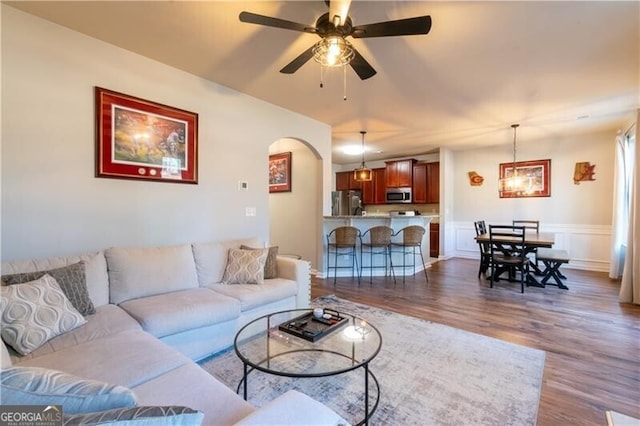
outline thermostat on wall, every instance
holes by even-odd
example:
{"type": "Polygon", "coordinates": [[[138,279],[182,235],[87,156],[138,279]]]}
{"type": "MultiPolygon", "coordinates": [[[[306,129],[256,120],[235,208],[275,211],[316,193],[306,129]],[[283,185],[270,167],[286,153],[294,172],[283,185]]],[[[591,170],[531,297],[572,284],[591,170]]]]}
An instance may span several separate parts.
{"type": "Polygon", "coordinates": [[[244,181],[238,181],[238,189],[241,190],[248,190],[248,182],[244,181]]]}

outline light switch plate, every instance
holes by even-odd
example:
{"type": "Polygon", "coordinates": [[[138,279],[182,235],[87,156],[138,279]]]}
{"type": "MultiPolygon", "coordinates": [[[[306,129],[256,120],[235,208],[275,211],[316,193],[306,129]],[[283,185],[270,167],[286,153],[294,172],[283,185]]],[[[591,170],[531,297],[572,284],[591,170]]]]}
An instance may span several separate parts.
{"type": "Polygon", "coordinates": [[[245,210],[245,214],[247,217],[251,217],[256,216],[256,207],[246,207],[245,210]]]}

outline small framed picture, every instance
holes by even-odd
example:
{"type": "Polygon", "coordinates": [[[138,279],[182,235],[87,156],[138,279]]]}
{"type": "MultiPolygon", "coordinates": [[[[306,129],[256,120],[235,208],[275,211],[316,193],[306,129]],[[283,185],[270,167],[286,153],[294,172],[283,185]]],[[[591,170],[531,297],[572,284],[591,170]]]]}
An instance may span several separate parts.
{"type": "Polygon", "coordinates": [[[291,152],[287,152],[285,153],[275,154],[269,156],[269,193],[278,192],[291,192],[291,152]]]}
{"type": "Polygon", "coordinates": [[[95,87],[96,113],[96,177],[133,179],[197,184],[198,114],[101,88],[95,87]]]}

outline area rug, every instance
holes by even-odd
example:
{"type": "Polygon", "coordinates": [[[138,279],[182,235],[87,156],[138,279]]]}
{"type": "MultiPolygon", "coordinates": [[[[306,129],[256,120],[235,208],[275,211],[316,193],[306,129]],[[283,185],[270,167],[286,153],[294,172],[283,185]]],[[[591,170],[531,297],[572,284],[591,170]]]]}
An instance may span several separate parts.
{"type": "MultiPolygon", "coordinates": [[[[314,300],[311,306],[327,308],[356,315],[376,326],[382,335],[383,341],[381,351],[369,366],[379,381],[380,391],[379,404],[369,423],[375,425],[536,425],[545,356],[544,352],[435,323],[352,302],[332,296],[325,296],[314,300]]],[[[315,379],[293,379],[269,375],[255,370],[249,377],[249,402],[256,406],[260,406],[290,389],[297,389],[324,403],[353,424],[358,422],[364,417],[363,372],[359,369],[342,375],[315,379]]],[[[232,348],[200,362],[203,368],[235,391],[242,377],[242,364],[232,348]]]]}

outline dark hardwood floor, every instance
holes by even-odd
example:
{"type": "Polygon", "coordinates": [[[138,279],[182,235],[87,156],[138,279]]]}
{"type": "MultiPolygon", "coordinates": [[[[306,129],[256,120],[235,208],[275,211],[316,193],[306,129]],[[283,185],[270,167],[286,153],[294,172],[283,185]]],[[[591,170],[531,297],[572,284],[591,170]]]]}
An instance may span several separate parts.
{"type": "Polygon", "coordinates": [[[609,279],[606,273],[582,271],[563,268],[569,290],[561,290],[554,286],[543,288],[528,287],[521,295],[519,283],[498,282],[492,289],[484,278],[477,279],[478,262],[466,259],[452,259],[435,263],[428,271],[429,284],[421,273],[408,277],[404,286],[400,280],[395,286],[391,278],[375,277],[371,286],[366,277],[359,286],[356,279],[339,278],[334,288],[333,279],[312,279],[312,297],[329,294],[350,300],[421,318],[514,343],[547,351],[538,420],[538,425],[606,425],[605,410],[610,409],[640,419],[640,306],[618,303],[619,283],[609,279]]]}

